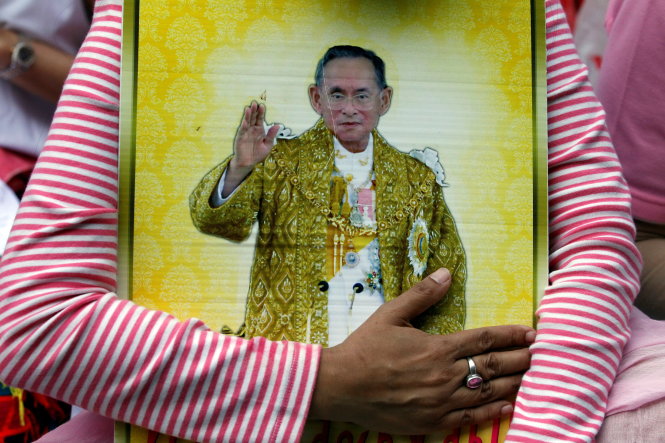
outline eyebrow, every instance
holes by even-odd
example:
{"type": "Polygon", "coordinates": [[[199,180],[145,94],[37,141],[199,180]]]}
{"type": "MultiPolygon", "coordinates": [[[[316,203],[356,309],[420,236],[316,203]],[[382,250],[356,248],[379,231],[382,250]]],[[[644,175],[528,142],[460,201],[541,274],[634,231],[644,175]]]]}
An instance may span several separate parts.
{"type": "MultiPolygon", "coordinates": [[[[344,93],[343,89],[337,86],[334,86],[327,92],[331,94],[339,92],[344,93]]],[[[364,92],[368,93],[371,92],[370,88],[360,88],[353,91],[353,95],[364,92]]]]}

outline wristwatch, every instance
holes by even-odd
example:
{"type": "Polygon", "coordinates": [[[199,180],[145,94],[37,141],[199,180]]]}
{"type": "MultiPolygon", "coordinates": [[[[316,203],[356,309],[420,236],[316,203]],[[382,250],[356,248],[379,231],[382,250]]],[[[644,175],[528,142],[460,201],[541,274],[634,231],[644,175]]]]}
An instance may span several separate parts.
{"type": "Polygon", "coordinates": [[[36,57],[34,48],[30,44],[27,38],[22,34],[18,32],[19,40],[12,50],[11,59],[9,66],[3,70],[0,70],[0,78],[7,80],[9,80],[26,71],[34,64],[36,57]]]}

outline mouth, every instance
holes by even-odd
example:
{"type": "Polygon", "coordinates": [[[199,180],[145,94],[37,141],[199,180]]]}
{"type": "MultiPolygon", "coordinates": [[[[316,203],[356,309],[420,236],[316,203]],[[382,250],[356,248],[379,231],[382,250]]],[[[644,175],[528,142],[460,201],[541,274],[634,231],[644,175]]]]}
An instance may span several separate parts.
{"type": "Polygon", "coordinates": [[[361,124],[358,122],[344,122],[340,123],[340,126],[347,127],[353,127],[358,126],[361,124]]]}

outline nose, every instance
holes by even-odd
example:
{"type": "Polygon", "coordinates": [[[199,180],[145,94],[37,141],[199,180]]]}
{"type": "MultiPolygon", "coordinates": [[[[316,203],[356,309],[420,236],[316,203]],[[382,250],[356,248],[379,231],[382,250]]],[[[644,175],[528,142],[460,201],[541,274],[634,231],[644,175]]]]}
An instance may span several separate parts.
{"type": "Polygon", "coordinates": [[[348,115],[353,115],[357,113],[357,110],[353,103],[353,99],[349,96],[344,102],[343,106],[341,110],[343,114],[348,115]]]}

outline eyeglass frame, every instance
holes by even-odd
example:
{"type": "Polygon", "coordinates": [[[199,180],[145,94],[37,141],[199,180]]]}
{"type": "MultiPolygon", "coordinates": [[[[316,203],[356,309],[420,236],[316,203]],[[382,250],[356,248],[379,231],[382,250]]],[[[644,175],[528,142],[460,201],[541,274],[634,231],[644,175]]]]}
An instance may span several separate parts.
{"type": "Polygon", "coordinates": [[[347,96],[339,91],[335,91],[325,94],[327,104],[331,110],[339,110],[344,109],[349,101],[350,100],[353,107],[359,110],[367,110],[371,109],[375,106],[374,99],[384,93],[385,88],[377,94],[372,94],[364,91],[358,92],[352,96],[347,96]],[[366,103],[360,102],[357,101],[360,96],[367,96],[366,103]],[[341,97],[338,99],[333,99],[337,95],[341,97]]]}

